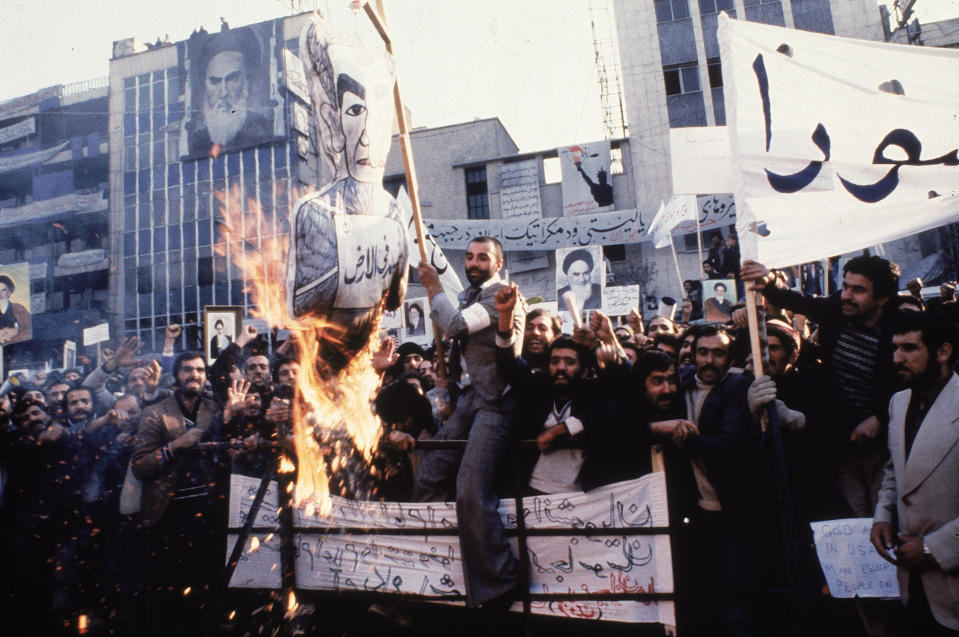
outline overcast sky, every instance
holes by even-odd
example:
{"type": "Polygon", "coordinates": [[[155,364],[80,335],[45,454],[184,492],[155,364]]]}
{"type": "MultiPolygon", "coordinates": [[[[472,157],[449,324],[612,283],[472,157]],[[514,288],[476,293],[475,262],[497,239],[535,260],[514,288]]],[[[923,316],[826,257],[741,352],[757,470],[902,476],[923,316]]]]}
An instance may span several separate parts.
{"type": "MultiPolygon", "coordinates": [[[[404,100],[412,112],[414,126],[437,126],[497,115],[524,152],[603,138],[603,130],[587,0],[385,0],[404,100]]],[[[0,100],[26,94],[45,86],[107,76],[113,41],[130,37],[151,42],[168,34],[173,41],[185,39],[201,24],[209,31],[218,30],[221,15],[236,27],[290,14],[290,3],[277,0],[122,0],[1,0],[0,21],[5,27],[0,44],[4,75],[0,90],[0,100]]],[[[320,9],[341,29],[370,31],[364,12],[354,16],[347,0],[302,0],[302,10],[320,9]]],[[[923,22],[959,16],[959,0],[918,0],[915,13],[923,22]]]]}

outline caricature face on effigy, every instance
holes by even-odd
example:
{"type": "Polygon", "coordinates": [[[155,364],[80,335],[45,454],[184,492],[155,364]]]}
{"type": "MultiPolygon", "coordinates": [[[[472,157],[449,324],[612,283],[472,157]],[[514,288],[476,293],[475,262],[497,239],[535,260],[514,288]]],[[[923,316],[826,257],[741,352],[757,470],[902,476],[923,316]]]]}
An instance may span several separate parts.
{"type": "Polygon", "coordinates": [[[383,50],[351,34],[326,31],[321,23],[315,22],[304,31],[301,50],[306,52],[307,76],[313,103],[314,114],[324,153],[333,170],[333,182],[348,176],[359,182],[381,183],[391,139],[394,113],[393,94],[394,76],[392,58],[383,50]]]}

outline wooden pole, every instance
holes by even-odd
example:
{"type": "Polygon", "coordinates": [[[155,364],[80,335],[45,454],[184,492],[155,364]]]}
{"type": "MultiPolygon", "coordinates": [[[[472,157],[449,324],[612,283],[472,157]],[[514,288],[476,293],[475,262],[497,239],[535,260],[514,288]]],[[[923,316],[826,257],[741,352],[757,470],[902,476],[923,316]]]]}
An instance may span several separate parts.
{"type": "Polygon", "coordinates": [[[696,229],[698,252],[698,267],[700,274],[700,280],[706,279],[703,267],[703,255],[700,219],[699,212],[697,208],[696,213],[696,229]]]}
{"type": "MultiPolygon", "coordinates": [[[[418,186],[412,152],[412,147],[398,80],[394,84],[394,102],[404,165],[407,189],[410,198],[415,228],[421,261],[427,261],[426,243],[418,192],[418,186]]],[[[372,24],[383,40],[388,54],[393,55],[392,42],[387,29],[383,0],[376,0],[376,9],[366,0],[363,7],[372,24]]],[[[433,322],[434,335],[436,350],[436,367],[438,376],[442,378],[446,376],[442,340],[442,333],[437,324],[433,322]]]]}
{"type": "Polygon", "coordinates": [[[685,292],[683,286],[683,281],[679,264],[677,252],[676,253],[674,238],[670,235],[670,245],[679,284],[679,289],[684,291],[682,297],[685,297],[685,292]]]}

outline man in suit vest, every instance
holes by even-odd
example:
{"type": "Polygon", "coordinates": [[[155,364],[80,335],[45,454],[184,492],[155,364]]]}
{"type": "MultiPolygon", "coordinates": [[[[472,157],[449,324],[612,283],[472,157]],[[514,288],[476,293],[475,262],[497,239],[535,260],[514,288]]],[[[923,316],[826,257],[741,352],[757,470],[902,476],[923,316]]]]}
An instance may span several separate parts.
{"type": "MultiPolygon", "coordinates": [[[[455,411],[435,437],[439,439],[468,439],[465,450],[433,450],[425,455],[415,476],[413,498],[418,501],[449,500],[455,494],[468,606],[507,607],[518,594],[519,562],[512,553],[497,510],[498,500],[495,484],[508,453],[511,433],[508,420],[510,396],[504,397],[505,384],[496,367],[496,336],[508,340],[523,333],[525,310],[515,313],[511,332],[500,334],[497,329],[498,317],[495,298],[503,283],[498,274],[503,264],[503,246],[493,237],[480,237],[470,242],[465,255],[465,270],[470,287],[459,294],[459,308],[453,305],[445,294],[436,269],[426,261],[418,265],[420,278],[430,298],[432,320],[455,341],[450,356],[452,369],[461,368],[463,381],[455,411]]],[[[522,337],[513,339],[514,353],[519,356],[522,337]]],[[[454,374],[451,381],[459,382],[462,376],[454,374]]]]}
{"type": "Polygon", "coordinates": [[[898,376],[909,388],[893,395],[889,407],[889,460],[884,471],[870,539],[880,555],[898,566],[899,592],[906,609],[909,630],[916,635],[959,635],[959,466],[959,377],[951,370],[957,354],[956,335],[953,327],[934,316],[922,313],[906,313],[892,331],[893,361],[898,376]]]}

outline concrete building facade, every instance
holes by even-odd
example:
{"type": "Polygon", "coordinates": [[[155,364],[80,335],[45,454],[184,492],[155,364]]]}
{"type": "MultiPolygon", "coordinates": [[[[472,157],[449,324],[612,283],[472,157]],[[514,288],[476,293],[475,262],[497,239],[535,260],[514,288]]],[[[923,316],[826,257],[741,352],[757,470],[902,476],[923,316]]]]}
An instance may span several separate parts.
{"type": "Polygon", "coordinates": [[[0,103],[0,266],[29,262],[29,282],[17,281],[17,286],[27,290],[33,338],[4,346],[6,369],[63,364],[63,343],[69,339],[82,348],[82,329],[106,322],[109,314],[109,272],[108,97],[107,78],[45,88],[31,94],[0,103]]]}

